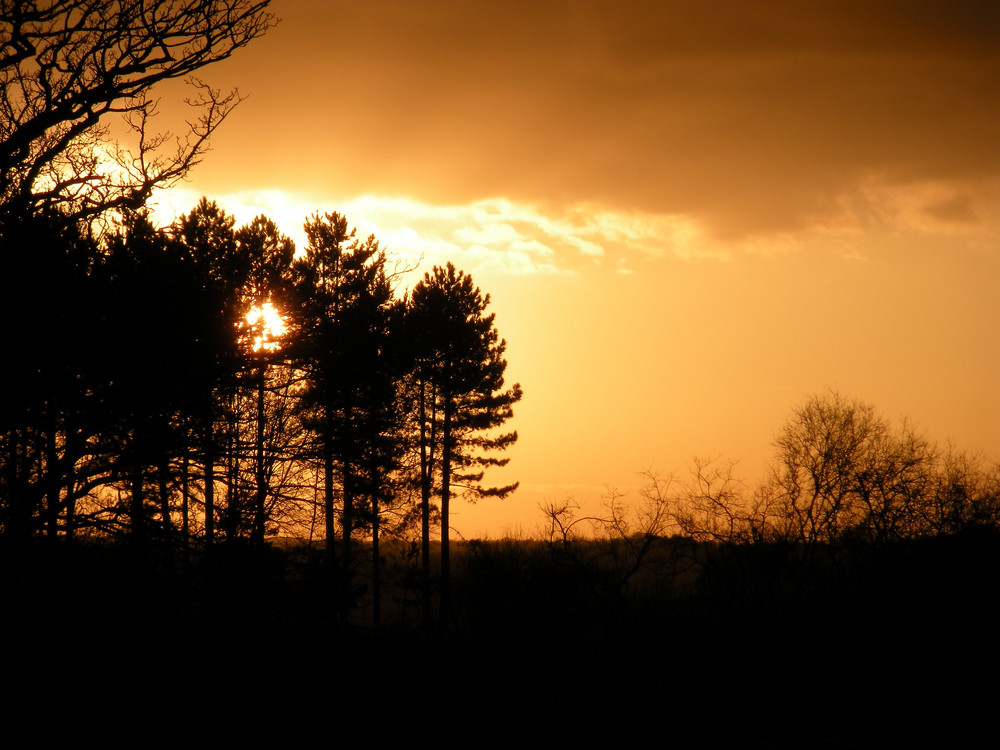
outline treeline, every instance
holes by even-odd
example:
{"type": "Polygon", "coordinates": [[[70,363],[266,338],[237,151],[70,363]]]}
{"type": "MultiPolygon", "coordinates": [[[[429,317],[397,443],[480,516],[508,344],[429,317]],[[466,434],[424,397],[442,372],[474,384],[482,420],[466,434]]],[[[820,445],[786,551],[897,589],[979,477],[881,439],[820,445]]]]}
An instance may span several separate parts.
{"type": "Polygon", "coordinates": [[[351,591],[352,539],[371,539],[377,587],[380,537],[387,534],[421,539],[425,590],[429,590],[431,530],[441,527],[444,573],[447,577],[449,499],[457,490],[476,497],[507,494],[514,488],[485,486],[484,469],[507,463],[501,454],[517,437],[501,430],[522,392],[505,384],[505,346],[487,309],[490,298],[450,264],[425,274],[409,293],[398,296],[399,272],[373,237],[359,239],[341,214],[314,215],[304,224],[309,244],[301,252],[264,216],[241,228],[215,204],[204,199],[167,229],[157,229],[140,213],[129,214],[121,228],[97,240],[86,224],[53,210],[5,216],[1,225],[7,362],[2,371],[3,406],[0,415],[0,540],[11,551],[33,538],[120,540],[178,566],[221,545],[259,548],[277,534],[321,542],[345,600],[351,591]]]}
{"type": "Polygon", "coordinates": [[[358,238],[340,214],[315,215],[306,222],[307,246],[300,251],[264,216],[241,228],[213,203],[204,201],[166,230],[153,227],[143,213],[153,190],[171,187],[198,164],[216,130],[242,100],[238,91],[217,91],[197,76],[267,33],[278,21],[266,0],[187,0],[175,3],[29,0],[0,5],[0,313],[5,325],[3,366],[0,370],[0,563],[9,573],[39,541],[101,540],[129,550],[134,562],[156,560],[163,570],[186,571],[193,554],[210,570],[218,550],[265,550],[268,537],[289,535],[322,542],[331,595],[345,605],[352,597],[352,539],[371,538],[374,587],[378,588],[378,542],[384,534],[416,531],[422,551],[424,607],[429,607],[431,529],[441,527],[442,615],[448,610],[449,500],[457,490],[477,496],[506,494],[513,488],[483,485],[483,473],[517,437],[501,430],[521,393],[504,384],[505,347],[487,310],[489,298],[452,265],[436,268],[401,296],[398,271],[374,238],[358,238]],[[192,86],[186,125],[172,134],[155,126],[162,83],[182,80],[192,86]]]}
{"type": "Polygon", "coordinates": [[[804,685],[833,701],[861,689],[865,680],[882,680],[898,691],[883,700],[952,700],[972,689],[964,683],[949,697],[930,684],[923,665],[955,663],[954,679],[964,669],[951,652],[961,642],[965,658],[986,659],[995,653],[988,625],[1000,563],[1000,464],[982,455],[939,446],[905,422],[895,426],[870,404],[830,392],[806,398],[779,432],[769,475],[754,488],[739,480],[733,461],[695,461],[685,476],[648,475],[638,497],[628,498],[610,489],[602,511],[586,515],[571,499],[547,504],[544,540],[475,548],[463,594],[473,593],[476,578],[491,580],[492,605],[470,595],[468,618],[481,624],[516,600],[581,648],[593,642],[618,643],[638,660],[647,659],[666,640],[683,645],[682,655],[672,654],[693,673],[714,669],[731,680],[748,674],[747,692],[765,687],[796,705],[802,699],[789,675],[801,675],[820,662],[837,670],[814,673],[804,685]]]}
{"type": "Polygon", "coordinates": [[[588,536],[628,539],[681,535],[696,541],[719,544],[786,543],[808,547],[855,542],[877,547],[902,541],[962,533],[976,528],[1000,528],[1000,463],[982,455],[940,447],[905,421],[897,427],[878,413],[873,405],[832,392],[812,396],[795,409],[773,444],[775,453],[765,480],[750,488],[737,476],[735,461],[694,459],[687,478],[646,473],[647,481],[637,500],[628,502],[616,490],[608,490],[603,514],[579,517],[579,507],[571,499],[548,503],[544,510],[549,538],[566,540],[588,536]]]}
{"type": "Polygon", "coordinates": [[[938,446],[907,423],[896,424],[882,417],[872,405],[830,391],[804,400],[777,436],[771,473],[755,487],[741,482],[731,461],[695,461],[689,472],[672,477],[649,473],[637,497],[608,491],[602,511],[588,511],[568,499],[547,504],[542,537],[473,542],[464,547],[456,587],[459,619],[483,651],[503,649],[513,663],[519,653],[543,667],[549,682],[531,693],[536,703],[592,727],[601,723],[593,717],[620,717],[666,725],[696,746],[731,746],[755,740],[768,747],[805,742],[811,746],[866,746],[870,739],[941,736],[951,742],[989,720],[994,692],[982,686],[979,675],[996,671],[995,591],[1000,569],[1000,465],[984,456],[938,446]]]}

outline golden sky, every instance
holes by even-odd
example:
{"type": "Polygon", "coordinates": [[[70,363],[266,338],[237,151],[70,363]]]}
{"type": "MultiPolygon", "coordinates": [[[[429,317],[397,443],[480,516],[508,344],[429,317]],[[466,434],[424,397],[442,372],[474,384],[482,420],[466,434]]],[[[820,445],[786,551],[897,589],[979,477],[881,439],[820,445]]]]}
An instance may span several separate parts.
{"type": "Polygon", "coordinates": [[[890,419],[908,418],[932,439],[1000,457],[1000,4],[989,2],[638,2],[627,0],[384,2],[274,1],[281,25],[227,62],[204,71],[207,82],[248,96],[214,136],[212,150],[183,186],[161,200],[163,213],[189,210],[202,194],[216,200],[244,222],[263,211],[301,245],[303,218],[314,211],[340,210],[362,234],[373,233],[392,256],[432,264],[451,260],[491,295],[500,333],[508,341],[509,376],[526,390],[514,421],[521,437],[499,482],[520,479],[523,488],[507,500],[455,508],[454,526],[465,537],[535,529],[544,499],[596,502],[606,483],[633,494],[644,469],[682,475],[693,456],[738,459],[738,474],[752,485],[764,474],[772,440],[795,404],[828,387],[873,403],[890,419]]]}

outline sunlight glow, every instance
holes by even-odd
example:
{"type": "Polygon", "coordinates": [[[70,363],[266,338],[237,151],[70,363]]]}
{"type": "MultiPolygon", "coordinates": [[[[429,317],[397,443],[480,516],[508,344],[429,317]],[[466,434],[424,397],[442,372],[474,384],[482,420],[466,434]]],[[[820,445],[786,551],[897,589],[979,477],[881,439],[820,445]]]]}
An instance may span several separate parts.
{"type": "Polygon", "coordinates": [[[255,306],[245,315],[246,327],[251,336],[241,337],[241,342],[247,342],[251,344],[254,352],[264,351],[269,352],[277,351],[281,346],[279,339],[287,330],[284,320],[272,303],[268,301],[262,305],[255,306]]]}

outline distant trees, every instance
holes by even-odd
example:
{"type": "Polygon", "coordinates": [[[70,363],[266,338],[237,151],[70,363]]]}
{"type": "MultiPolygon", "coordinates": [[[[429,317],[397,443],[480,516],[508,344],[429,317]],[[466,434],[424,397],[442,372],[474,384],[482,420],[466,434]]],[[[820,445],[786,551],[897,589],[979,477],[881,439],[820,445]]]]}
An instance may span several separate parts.
{"type": "Polygon", "coordinates": [[[844,601],[890,615],[896,585],[913,578],[909,566],[938,560],[970,581],[986,581],[995,569],[997,532],[1000,528],[1000,465],[979,456],[940,450],[905,422],[894,426],[867,403],[829,392],[809,397],[796,408],[775,439],[775,460],[769,475],[753,489],[737,478],[733,461],[695,459],[685,480],[648,473],[635,498],[608,489],[602,509],[586,515],[572,499],[543,505],[547,548],[553,570],[565,574],[562,594],[572,590],[575,605],[606,613],[608,623],[616,622],[613,613],[676,597],[717,617],[720,632],[728,633],[734,622],[755,623],[766,631],[784,618],[808,612],[810,617],[844,601]],[[967,542],[976,551],[960,562],[944,559],[967,542]]]}
{"type": "Polygon", "coordinates": [[[969,529],[1000,527],[1000,464],[988,461],[981,455],[964,453],[950,448],[939,458],[938,467],[932,478],[933,486],[928,490],[931,501],[924,511],[925,526],[940,534],[957,534],[969,529]]]}
{"type": "Polygon", "coordinates": [[[906,539],[956,533],[975,524],[995,525],[1000,518],[1000,466],[950,450],[944,453],[905,422],[896,428],[870,404],[830,392],[812,396],[796,409],[775,440],[776,460],[766,480],[749,495],[734,475],[733,464],[696,461],[689,486],[675,499],[675,515],[683,533],[697,540],[721,542],[782,542],[803,545],[826,545],[850,538],[879,546],[906,539]]]}
{"type": "Polygon", "coordinates": [[[652,564],[662,562],[662,557],[657,554],[669,536],[677,531],[675,499],[670,490],[673,480],[648,471],[643,473],[647,483],[640,489],[638,502],[630,502],[618,490],[608,487],[603,497],[603,513],[593,516],[579,516],[580,506],[573,501],[549,502],[541,508],[545,514],[548,546],[557,560],[566,563],[575,572],[599,581],[601,585],[600,595],[620,598],[637,575],[652,564]]]}
{"type": "Polygon", "coordinates": [[[835,392],[809,398],[793,415],[776,440],[777,464],[762,492],[769,502],[770,530],[778,536],[806,543],[833,541],[848,532],[861,535],[877,544],[918,535],[927,531],[925,510],[933,483],[936,458],[932,445],[905,424],[895,430],[871,405],[846,399],[835,392]]]}
{"type": "Polygon", "coordinates": [[[747,545],[776,543],[801,549],[825,547],[851,541],[874,549],[907,540],[959,533],[970,528],[1000,525],[1000,464],[953,450],[942,451],[905,421],[896,428],[870,405],[833,391],[809,397],[794,411],[775,439],[775,460],[766,479],[750,490],[736,475],[736,464],[730,461],[694,459],[687,481],[669,481],[648,471],[638,501],[629,501],[612,489],[608,493],[603,514],[578,516],[579,507],[571,501],[543,505],[549,542],[562,546],[581,538],[626,539],[625,547],[633,548],[646,536],[680,535],[708,545],[747,545]]]}
{"type": "Polygon", "coordinates": [[[182,0],[166,3],[141,0],[0,0],[0,202],[5,210],[30,211],[45,207],[88,219],[113,209],[137,210],[143,206],[154,187],[168,185],[183,176],[199,159],[210,136],[240,100],[236,91],[225,95],[190,77],[204,67],[225,59],[266,32],[276,21],[267,11],[268,0],[182,0]],[[197,91],[189,102],[198,111],[187,134],[154,133],[151,122],[157,107],[150,90],[165,80],[187,77],[197,91]],[[128,148],[110,137],[108,116],[120,116],[133,142],[128,148]]]}

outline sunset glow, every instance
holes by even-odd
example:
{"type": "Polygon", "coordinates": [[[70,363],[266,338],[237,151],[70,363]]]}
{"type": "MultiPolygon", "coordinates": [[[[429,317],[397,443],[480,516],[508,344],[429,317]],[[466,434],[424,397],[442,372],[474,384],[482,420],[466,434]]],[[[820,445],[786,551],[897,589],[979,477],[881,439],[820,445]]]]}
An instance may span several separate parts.
{"type": "Polygon", "coordinates": [[[608,484],[634,496],[643,469],[683,475],[694,456],[733,458],[748,485],[767,474],[775,433],[801,398],[832,388],[875,404],[892,419],[909,418],[934,440],[1000,457],[1000,305],[1000,144],[993,125],[1000,116],[1000,54],[992,24],[919,4],[884,12],[870,6],[788,8],[773,3],[664,4],[633,1],[493,6],[447,2],[404,13],[397,4],[376,2],[353,8],[351,31],[330,47],[340,16],[324,4],[277,1],[272,8],[283,20],[252,52],[220,66],[213,81],[251,94],[214,138],[212,151],[186,182],[158,197],[157,214],[165,224],[206,194],[242,223],[265,213],[303,249],[302,221],[314,212],[341,211],[362,238],[372,233],[403,272],[394,280],[402,292],[433,265],[452,261],[490,294],[499,332],[508,343],[509,378],[525,387],[514,421],[521,438],[497,481],[522,481],[514,497],[456,508],[454,523],[467,536],[535,529],[540,502],[565,497],[597,505],[608,484]]]}
{"type": "MultiPolygon", "coordinates": [[[[0,576],[9,680],[31,705],[7,711],[35,733],[41,720],[107,735],[125,720],[129,736],[156,737],[182,695],[195,715],[224,715],[226,736],[286,741],[303,716],[401,733],[432,726],[475,737],[498,726],[513,739],[553,728],[562,744],[637,737],[683,747],[862,747],[870,744],[976,746],[993,731],[995,630],[988,612],[1000,559],[1000,6],[980,0],[869,0],[853,3],[752,0],[435,0],[0,0],[0,298],[9,354],[0,376],[0,576]],[[71,700],[96,685],[114,701],[71,700]]],[[[171,722],[192,737],[199,722],[171,722]]]]}

